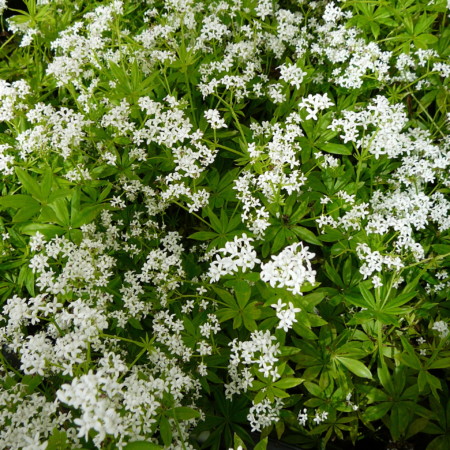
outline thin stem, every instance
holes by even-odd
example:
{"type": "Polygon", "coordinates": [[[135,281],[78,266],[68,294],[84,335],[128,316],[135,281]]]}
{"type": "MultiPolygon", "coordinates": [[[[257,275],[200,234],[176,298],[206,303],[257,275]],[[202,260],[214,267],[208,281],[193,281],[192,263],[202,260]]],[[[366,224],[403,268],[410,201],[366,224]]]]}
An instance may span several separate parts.
{"type": "Polygon", "coordinates": [[[245,156],[244,154],[236,150],[226,146],[216,143],[210,141],[206,139],[202,139],[202,141],[206,143],[223,149],[236,154],[242,157],[245,156]]]}
{"type": "Polygon", "coordinates": [[[446,137],[445,133],[443,133],[440,127],[439,127],[431,116],[414,94],[410,91],[409,90],[410,95],[414,98],[420,107],[423,112],[431,122],[436,128],[442,136],[443,138],[447,138],[446,137]]]}
{"type": "Polygon", "coordinates": [[[240,133],[242,138],[243,138],[244,142],[246,142],[246,138],[242,128],[239,120],[235,112],[233,107],[222,98],[216,94],[215,93],[211,94],[213,95],[217,98],[227,107],[233,118],[240,133]]]}
{"type": "Polygon", "coordinates": [[[139,342],[129,339],[118,336],[105,334],[106,333],[100,333],[99,336],[104,338],[115,339],[130,343],[131,343],[140,347],[143,347],[143,344],[139,342]]]}
{"type": "MultiPolygon", "coordinates": [[[[210,223],[209,223],[200,216],[194,212],[190,212],[191,214],[204,223],[210,228],[212,228],[210,223]]],[[[177,205],[187,211],[189,211],[189,209],[187,207],[176,201],[172,202],[177,205]]]]}
{"type": "Polygon", "coordinates": [[[403,270],[422,264],[429,261],[435,261],[446,258],[446,257],[450,256],[450,252],[445,254],[435,256],[433,257],[426,258],[422,260],[404,267],[403,267],[402,271],[403,270]]]}

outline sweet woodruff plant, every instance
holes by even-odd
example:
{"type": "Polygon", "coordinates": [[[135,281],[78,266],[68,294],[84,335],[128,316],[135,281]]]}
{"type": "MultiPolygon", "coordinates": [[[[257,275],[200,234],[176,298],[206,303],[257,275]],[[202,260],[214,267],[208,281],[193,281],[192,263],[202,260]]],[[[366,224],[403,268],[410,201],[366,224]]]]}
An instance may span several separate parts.
{"type": "Polygon", "coordinates": [[[0,0],[0,235],[0,449],[263,449],[274,439],[305,448],[349,449],[359,441],[374,448],[407,448],[409,441],[431,450],[450,449],[449,335],[450,305],[450,149],[449,126],[450,34],[448,0],[308,0],[170,0],[164,1],[26,0],[20,7],[0,0]]]}

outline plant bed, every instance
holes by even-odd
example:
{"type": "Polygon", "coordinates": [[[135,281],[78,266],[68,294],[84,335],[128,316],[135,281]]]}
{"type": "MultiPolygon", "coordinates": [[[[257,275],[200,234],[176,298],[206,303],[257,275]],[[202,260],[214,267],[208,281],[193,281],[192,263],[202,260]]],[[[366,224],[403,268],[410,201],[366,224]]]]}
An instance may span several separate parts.
{"type": "Polygon", "coordinates": [[[25,0],[22,6],[0,1],[0,449],[182,449],[359,449],[448,450],[450,446],[449,346],[450,294],[450,149],[449,126],[450,30],[448,0],[327,1],[223,0],[113,0],[25,0]]]}

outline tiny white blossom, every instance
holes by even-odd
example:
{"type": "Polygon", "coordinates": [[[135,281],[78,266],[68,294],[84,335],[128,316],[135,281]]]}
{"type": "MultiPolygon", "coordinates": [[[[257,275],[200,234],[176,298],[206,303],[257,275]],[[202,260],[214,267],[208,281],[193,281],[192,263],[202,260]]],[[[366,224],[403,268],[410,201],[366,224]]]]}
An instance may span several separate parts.
{"type": "Polygon", "coordinates": [[[294,308],[293,302],[289,302],[287,309],[284,309],[287,305],[281,302],[281,299],[279,299],[277,304],[272,304],[271,307],[275,308],[277,317],[280,321],[277,328],[281,328],[286,332],[292,327],[293,323],[297,322],[297,320],[294,315],[302,310],[299,308],[294,308]]]}
{"type": "Polygon", "coordinates": [[[294,65],[283,64],[277,68],[280,70],[280,79],[294,86],[298,89],[300,86],[306,73],[302,71],[302,69],[294,65]]]}
{"type": "Polygon", "coordinates": [[[227,126],[223,118],[221,118],[219,111],[215,109],[210,109],[204,112],[204,114],[205,118],[213,129],[226,128],[227,126]]]}
{"type": "Polygon", "coordinates": [[[441,338],[445,338],[449,333],[449,328],[447,323],[443,321],[436,321],[431,329],[438,331],[440,335],[441,338]]]}

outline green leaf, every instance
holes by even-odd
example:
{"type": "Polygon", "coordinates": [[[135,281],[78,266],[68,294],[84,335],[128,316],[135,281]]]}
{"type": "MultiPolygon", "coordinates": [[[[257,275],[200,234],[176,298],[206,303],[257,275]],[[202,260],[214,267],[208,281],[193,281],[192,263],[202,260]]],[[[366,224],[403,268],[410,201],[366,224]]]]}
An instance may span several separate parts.
{"type": "Polygon", "coordinates": [[[15,171],[19,180],[24,188],[28,192],[35,198],[40,201],[45,201],[45,198],[43,198],[42,190],[36,180],[24,170],[16,166],[15,171]]]}
{"type": "Polygon", "coordinates": [[[418,36],[414,39],[414,43],[418,48],[427,49],[429,45],[434,44],[438,41],[438,37],[434,35],[427,33],[426,34],[422,34],[418,36]]]}
{"type": "Polygon", "coordinates": [[[272,248],[271,249],[272,253],[276,253],[284,247],[286,240],[286,232],[284,228],[280,228],[275,237],[272,244],[272,248]]]}
{"type": "Polygon", "coordinates": [[[75,228],[79,228],[83,225],[91,223],[106,206],[107,205],[100,204],[96,205],[87,206],[81,210],[78,214],[71,218],[71,226],[75,228]]]}
{"type": "Polygon", "coordinates": [[[292,228],[292,230],[300,239],[314,245],[322,246],[322,244],[319,239],[315,236],[313,232],[306,228],[298,226],[296,226],[292,228]]]}
{"type": "Polygon", "coordinates": [[[450,435],[446,434],[437,437],[432,441],[427,446],[426,450],[448,450],[450,447],[450,435]]]}
{"type": "Polygon", "coordinates": [[[63,450],[68,448],[69,444],[67,440],[67,435],[65,431],[60,431],[55,427],[52,432],[51,436],[49,437],[47,445],[46,450],[63,450]]]}
{"type": "Polygon", "coordinates": [[[19,275],[17,281],[17,285],[20,287],[25,286],[30,295],[33,296],[35,295],[34,285],[35,277],[33,271],[27,266],[22,266],[20,270],[19,275]]]}
{"type": "Polygon", "coordinates": [[[295,223],[296,223],[301,219],[307,214],[309,210],[308,204],[307,202],[303,202],[298,205],[298,206],[294,213],[290,216],[290,222],[294,224],[295,223]]]}
{"type": "Polygon", "coordinates": [[[409,367],[419,371],[421,370],[421,364],[419,359],[416,354],[405,353],[401,355],[401,359],[403,363],[409,367]]]}
{"type": "Polygon", "coordinates": [[[38,223],[30,223],[32,224],[27,224],[21,227],[22,233],[29,235],[34,235],[38,231],[44,235],[48,239],[50,239],[57,235],[61,235],[65,233],[65,230],[59,226],[55,225],[38,223]]]}
{"type": "Polygon", "coordinates": [[[361,284],[360,283],[359,288],[361,293],[366,301],[367,305],[369,305],[372,309],[376,309],[375,301],[372,294],[370,292],[366,287],[365,285],[361,284]]]}
{"type": "Polygon", "coordinates": [[[311,327],[319,327],[327,324],[327,322],[322,318],[319,315],[311,313],[306,313],[306,317],[307,317],[311,327]]]}
{"type": "Polygon", "coordinates": [[[386,365],[384,364],[380,364],[382,365],[378,365],[377,372],[378,377],[382,385],[386,390],[387,392],[392,394],[394,390],[393,384],[392,381],[392,377],[386,365]]]}
{"type": "Polygon", "coordinates": [[[343,288],[345,287],[341,278],[335,269],[327,262],[326,261],[324,266],[327,277],[332,281],[332,282],[338,286],[338,287],[343,288]]]}
{"type": "Polygon", "coordinates": [[[38,219],[40,221],[45,222],[58,223],[59,221],[57,216],[54,210],[48,205],[44,205],[41,210],[41,213],[38,219]]]}
{"type": "Polygon", "coordinates": [[[427,367],[430,369],[445,369],[450,368],[450,357],[446,357],[448,358],[442,358],[434,361],[427,367]]]}
{"type": "Polygon", "coordinates": [[[268,437],[266,437],[263,439],[255,445],[254,450],[265,450],[267,449],[268,441],[268,437]]]}
{"type": "Polygon", "coordinates": [[[26,207],[19,209],[15,215],[13,216],[12,221],[15,223],[25,222],[27,221],[35,215],[39,213],[40,209],[40,205],[38,203],[38,206],[34,206],[26,207]]]}
{"type": "Polygon", "coordinates": [[[160,446],[149,442],[143,441],[136,441],[128,443],[123,449],[126,450],[163,450],[163,447],[160,446]]]}
{"type": "MultiPolygon", "coordinates": [[[[233,322],[233,329],[239,329],[242,324],[243,318],[241,314],[237,313],[237,315],[235,315],[233,322]]],[[[252,325],[253,324],[250,324],[250,328],[252,325]]],[[[252,329],[251,331],[253,331],[252,329]]]]}
{"type": "Polygon", "coordinates": [[[406,292],[408,293],[403,293],[397,296],[391,300],[389,300],[386,306],[388,309],[398,307],[403,305],[417,296],[417,292],[406,292]]]}
{"type": "Polygon", "coordinates": [[[71,196],[73,191],[68,189],[57,189],[51,193],[47,200],[48,205],[49,204],[56,200],[56,199],[65,197],[69,197],[71,196]]]}
{"type": "Polygon", "coordinates": [[[371,406],[368,407],[363,414],[363,418],[367,421],[372,421],[380,419],[386,415],[392,406],[392,402],[384,402],[377,405],[371,406]]]}
{"type": "Polygon", "coordinates": [[[406,439],[408,439],[420,432],[424,429],[429,422],[429,420],[430,419],[421,417],[422,418],[418,418],[411,423],[408,428],[407,434],[406,435],[406,439]]]}
{"type": "Polygon", "coordinates": [[[265,390],[260,390],[256,395],[253,401],[254,404],[257,404],[264,400],[267,396],[267,391],[265,390]]]}
{"type": "Polygon", "coordinates": [[[177,407],[167,411],[166,414],[169,418],[170,417],[177,419],[178,421],[183,420],[187,420],[200,417],[200,412],[191,408],[187,407],[177,407]]]}
{"type": "Polygon", "coordinates": [[[436,245],[432,245],[433,250],[437,253],[441,255],[441,254],[445,254],[450,253],[450,245],[446,244],[434,244],[436,245]]]}
{"type": "Polygon", "coordinates": [[[18,260],[5,262],[0,264],[0,270],[6,271],[7,270],[21,266],[29,261],[26,259],[20,259],[18,260]]]}
{"type": "Polygon", "coordinates": [[[405,432],[410,420],[412,412],[410,406],[404,403],[394,403],[391,410],[389,425],[389,429],[394,440],[398,440],[405,432]]]}
{"type": "Polygon", "coordinates": [[[342,155],[350,155],[352,154],[352,150],[343,144],[328,143],[320,146],[320,149],[330,153],[342,155]]]}
{"type": "Polygon", "coordinates": [[[170,425],[170,424],[167,418],[163,416],[164,417],[161,417],[159,426],[160,430],[161,437],[165,446],[170,446],[172,443],[172,431],[170,425]]]}
{"type": "Polygon", "coordinates": [[[352,268],[352,259],[350,255],[349,255],[345,261],[342,271],[342,279],[345,284],[345,285],[349,286],[351,282],[351,280],[353,276],[354,268],[352,268]]]}
{"type": "Polygon", "coordinates": [[[215,232],[205,231],[200,231],[194,233],[187,237],[190,239],[198,240],[203,241],[213,239],[219,235],[215,232]]]}
{"type": "Polygon", "coordinates": [[[387,394],[381,390],[377,388],[371,386],[365,385],[360,385],[359,388],[366,396],[368,404],[374,403],[377,402],[383,402],[388,401],[389,398],[387,394]]]}
{"type": "Polygon", "coordinates": [[[143,330],[143,328],[141,324],[136,318],[132,317],[131,316],[128,320],[128,323],[134,328],[138,330],[143,330]]]}
{"type": "Polygon", "coordinates": [[[246,329],[252,332],[256,330],[258,328],[255,320],[248,315],[244,314],[243,313],[242,317],[244,325],[246,329]]]}
{"type": "Polygon", "coordinates": [[[305,380],[298,378],[284,378],[280,380],[279,380],[273,384],[275,386],[282,389],[288,389],[296,386],[302,383],[305,380]]]}
{"type": "Polygon", "coordinates": [[[419,373],[417,380],[417,383],[418,389],[420,393],[423,392],[427,384],[426,372],[422,370],[419,373]]]}
{"type": "Polygon", "coordinates": [[[280,348],[281,354],[280,352],[280,356],[291,356],[296,354],[300,352],[301,351],[299,348],[287,346],[283,346],[280,348]]]}
{"type": "Polygon", "coordinates": [[[53,174],[52,170],[48,167],[47,167],[44,173],[44,177],[43,177],[41,190],[42,192],[43,198],[47,199],[50,195],[53,182],[53,174]]]}
{"type": "Polygon", "coordinates": [[[232,308],[236,308],[237,304],[235,298],[227,291],[223,289],[218,288],[214,286],[213,285],[213,289],[220,298],[228,305],[232,308]]]}
{"type": "Polygon", "coordinates": [[[64,227],[68,227],[70,224],[68,202],[66,198],[59,198],[52,202],[49,206],[55,213],[57,219],[56,223],[64,227]]]}
{"type": "Polygon", "coordinates": [[[306,339],[315,340],[317,339],[317,335],[309,328],[305,324],[301,323],[298,321],[293,324],[293,330],[300,336],[306,339]]]}
{"type": "Polygon", "coordinates": [[[318,236],[319,239],[324,242],[337,242],[345,238],[345,236],[343,233],[339,231],[326,226],[325,228],[326,232],[327,233],[318,236]]]}
{"type": "Polygon", "coordinates": [[[234,433],[234,450],[236,450],[239,446],[243,448],[243,450],[246,450],[246,446],[242,439],[240,437],[237,433],[234,433]]]}
{"type": "Polygon", "coordinates": [[[235,317],[240,313],[234,309],[228,308],[222,308],[216,312],[216,314],[218,318],[220,323],[231,319],[235,317]]]}
{"type": "Polygon", "coordinates": [[[220,220],[213,212],[210,208],[205,208],[205,210],[210,221],[211,226],[214,230],[215,231],[220,234],[224,232],[223,224],[220,220]]]}
{"type": "Polygon", "coordinates": [[[324,299],[327,294],[325,291],[316,291],[309,294],[302,296],[300,300],[301,306],[303,306],[304,311],[305,310],[311,310],[324,299]]]}
{"type": "Polygon", "coordinates": [[[17,194],[15,195],[10,195],[4,196],[0,198],[0,206],[7,208],[7,207],[16,208],[14,209],[21,208],[40,208],[40,203],[32,197],[28,195],[17,194]]]}
{"type": "Polygon", "coordinates": [[[249,284],[245,281],[236,281],[232,283],[235,291],[235,293],[239,307],[242,309],[246,306],[251,296],[251,288],[249,284]]]}
{"type": "Polygon", "coordinates": [[[322,398],[324,394],[323,389],[316,384],[311,382],[304,382],[304,385],[308,392],[314,396],[320,398],[322,398]]]}
{"type": "Polygon", "coordinates": [[[27,386],[27,393],[29,394],[33,393],[42,381],[43,379],[41,376],[37,375],[25,375],[22,379],[22,384],[27,386]]]}
{"type": "Polygon", "coordinates": [[[372,375],[369,369],[361,362],[357,360],[350,358],[338,356],[335,358],[349,370],[356,375],[360,377],[372,379],[372,375]]]}
{"type": "Polygon", "coordinates": [[[274,387],[270,388],[269,389],[274,396],[281,398],[288,398],[290,397],[288,393],[287,394],[284,390],[274,387]]]}

